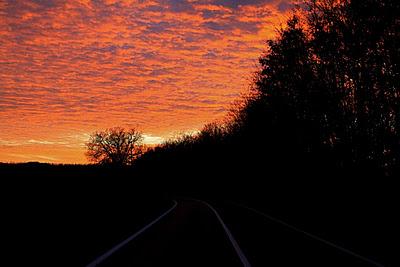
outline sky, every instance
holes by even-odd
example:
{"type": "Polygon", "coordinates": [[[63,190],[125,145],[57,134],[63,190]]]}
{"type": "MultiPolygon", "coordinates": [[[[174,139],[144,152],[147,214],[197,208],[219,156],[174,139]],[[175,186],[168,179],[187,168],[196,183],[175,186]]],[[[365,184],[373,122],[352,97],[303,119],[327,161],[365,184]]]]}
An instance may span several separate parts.
{"type": "Polygon", "coordinates": [[[0,162],[17,162],[36,161],[58,163],[85,163],[85,144],[91,132],[117,126],[139,129],[144,135],[146,143],[155,144],[182,133],[198,131],[205,124],[225,117],[233,101],[237,100],[248,88],[254,73],[257,69],[258,59],[266,48],[265,41],[276,36],[276,31],[288,16],[291,7],[290,0],[0,0],[0,162]]]}

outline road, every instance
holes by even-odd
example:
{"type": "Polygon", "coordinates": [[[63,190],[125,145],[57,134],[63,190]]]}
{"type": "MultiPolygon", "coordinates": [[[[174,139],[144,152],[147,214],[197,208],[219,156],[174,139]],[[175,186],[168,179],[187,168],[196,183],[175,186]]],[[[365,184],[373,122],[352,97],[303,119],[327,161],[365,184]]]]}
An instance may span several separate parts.
{"type": "Polygon", "coordinates": [[[242,246],[243,250],[252,266],[322,266],[326,267],[349,266],[355,267],[360,266],[376,266],[383,267],[381,264],[338,245],[307,232],[301,230],[294,226],[256,210],[246,207],[229,203],[221,203],[218,207],[221,215],[227,223],[233,233],[242,246]]]}
{"type": "Polygon", "coordinates": [[[353,266],[383,266],[373,261],[340,247],[303,232],[296,228],[258,213],[256,211],[225,203],[212,203],[190,199],[179,199],[172,207],[145,226],[137,233],[111,248],[92,262],[87,267],[99,266],[103,267],[112,266],[223,266],[254,266],[353,266]]]}

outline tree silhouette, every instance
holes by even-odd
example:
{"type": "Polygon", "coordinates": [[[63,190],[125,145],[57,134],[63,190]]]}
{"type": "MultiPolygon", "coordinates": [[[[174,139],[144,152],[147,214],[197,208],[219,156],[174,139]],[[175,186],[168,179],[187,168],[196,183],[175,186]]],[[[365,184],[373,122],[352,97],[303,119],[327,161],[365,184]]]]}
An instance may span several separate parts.
{"type": "MultiPolygon", "coordinates": [[[[286,171],[291,175],[290,170],[301,170],[309,174],[317,170],[316,175],[329,174],[335,176],[347,173],[362,175],[395,175],[400,172],[400,56],[399,48],[400,38],[400,2],[393,0],[306,0],[301,9],[295,10],[285,26],[279,31],[276,39],[267,41],[267,49],[260,59],[260,69],[255,75],[251,91],[232,108],[228,122],[207,125],[194,137],[180,139],[165,145],[152,155],[173,155],[178,158],[199,166],[211,166],[216,157],[221,169],[236,165],[247,170],[259,168],[258,172],[286,171]]],[[[176,160],[177,166],[182,166],[180,161],[176,160]]]]}
{"type": "Polygon", "coordinates": [[[141,133],[134,129],[127,130],[117,127],[115,128],[111,128],[104,131],[96,132],[91,135],[89,140],[86,144],[87,148],[86,157],[92,162],[99,164],[108,164],[118,166],[131,165],[138,155],[142,154],[142,144],[143,138],[141,133]]]}
{"type": "Polygon", "coordinates": [[[260,59],[261,68],[255,78],[254,95],[233,117],[236,132],[246,133],[246,138],[260,136],[255,140],[266,140],[265,146],[272,154],[278,150],[282,153],[313,156],[317,160],[324,159],[332,165],[363,169],[372,169],[390,172],[400,160],[399,148],[400,140],[399,119],[400,115],[399,88],[399,52],[395,44],[399,42],[399,3],[389,0],[385,1],[371,0],[366,1],[346,0],[308,0],[304,11],[296,11],[285,27],[278,32],[278,39],[267,41],[268,49],[260,59]]]}
{"type": "MultiPolygon", "coordinates": [[[[316,59],[317,77],[320,87],[328,90],[332,102],[329,116],[330,124],[330,132],[335,134],[337,140],[341,140],[334,145],[345,147],[346,154],[350,154],[351,163],[365,167],[373,166],[389,171],[399,159],[399,129],[396,123],[399,116],[399,73],[398,68],[399,56],[398,49],[394,43],[399,41],[399,17],[400,6],[398,2],[389,0],[383,1],[374,0],[360,1],[351,0],[341,1],[323,1],[311,0],[307,16],[311,36],[310,41],[316,59]]],[[[341,158],[346,158],[341,149],[341,158]]]]}

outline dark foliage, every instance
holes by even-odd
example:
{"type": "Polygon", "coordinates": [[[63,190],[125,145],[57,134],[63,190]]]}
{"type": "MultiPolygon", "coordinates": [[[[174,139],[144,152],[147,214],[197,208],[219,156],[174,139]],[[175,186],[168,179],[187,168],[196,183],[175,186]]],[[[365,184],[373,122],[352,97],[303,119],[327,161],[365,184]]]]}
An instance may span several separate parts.
{"type": "Polygon", "coordinates": [[[174,163],[201,169],[203,165],[224,169],[233,166],[265,172],[266,167],[283,175],[289,168],[312,176],[349,174],[356,175],[393,176],[398,173],[400,156],[400,137],[399,46],[399,5],[397,1],[379,1],[375,0],[361,1],[325,1],[309,0],[305,10],[295,12],[285,27],[279,31],[278,38],[267,42],[268,49],[260,59],[261,70],[255,76],[251,94],[236,105],[226,123],[208,125],[196,136],[186,136],[167,143],[144,156],[137,165],[144,164],[145,160],[159,159],[166,168],[180,170],[174,163]],[[183,164],[181,160],[191,162],[183,164]]]}
{"type": "Polygon", "coordinates": [[[87,149],[86,155],[89,161],[99,164],[105,164],[119,166],[131,165],[138,155],[142,154],[142,142],[143,138],[140,132],[134,129],[127,130],[117,127],[93,133],[86,145],[87,149]]]}

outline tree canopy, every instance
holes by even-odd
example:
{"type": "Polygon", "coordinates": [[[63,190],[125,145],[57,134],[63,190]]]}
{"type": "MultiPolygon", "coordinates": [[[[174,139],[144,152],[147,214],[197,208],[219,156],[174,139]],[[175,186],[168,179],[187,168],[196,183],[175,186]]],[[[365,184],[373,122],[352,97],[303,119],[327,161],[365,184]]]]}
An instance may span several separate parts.
{"type": "Polygon", "coordinates": [[[368,0],[364,1],[350,0],[308,0],[301,10],[296,10],[285,26],[278,33],[278,38],[267,42],[268,47],[264,55],[259,59],[261,67],[256,76],[253,88],[255,93],[238,112],[234,117],[236,130],[251,136],[263,136],[269,147],[289,148],[287,152],[314,155],[314,158],[324,158],[336,165],[379,170],[390,174],[400,161],[400,123],[399,52],[400,5],[398,1],[386,0],[368,0]]]}
{"type": "Polygon", "coordinates": [[[119,166],[131,165],[133,162],[141,152],[143,138],[142,134],[135,129],[126,130],[117,126],[116,128],[111,128],[104,131],[95,132],[91,135],[89,140],[86,144],[87,148],[86,157],[92,162],[99,164],[107,164],[119,166]]]}
{"type": "Polygon", "coordinates": [[[359,175],[394,175],[400,171],[400,47],[400,2],[392,0],[307,0],[292,15],[285,26],[278,31],[277,38],[267,41],[265,53],[259,58],[260,68],[255,77],[251,92],[234,106],[227,121],[222,124],[208,124],[196,137],[183,139],[168,143],[150,155],[164,154],[167,162],[169,158],[179,158],[190,163],[184,166],[210,166],[212,160],[217,160],[221,169],[228,170],[230,166],[239,166],[246,170],[258,168],[258,173],[275,168],[279,173],[302,169],[308,174],[319,169],[318,177],[322,173],[336,176],[349,172],[359,175]]]}

